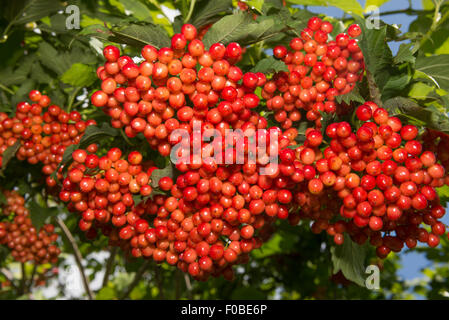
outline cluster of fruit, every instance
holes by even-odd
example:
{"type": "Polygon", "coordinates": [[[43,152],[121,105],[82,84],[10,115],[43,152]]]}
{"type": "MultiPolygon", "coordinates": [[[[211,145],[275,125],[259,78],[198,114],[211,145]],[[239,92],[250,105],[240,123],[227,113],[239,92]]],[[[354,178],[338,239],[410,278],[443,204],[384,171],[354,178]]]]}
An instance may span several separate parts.
{"type": "Polygon", "coordinates": [[[60,250],[55,243],[58,237],[54,230],[53,224],[46,224],[39,231],[34,227],[31,220],[29,211],[25,206],[25,200],[20,194],[15,191],[6,190],[2,192],[6,199],[6,203],[1,208],[1,213],[3,217],[8,218],[0,222],[0,244],[6,245],[11,251],[11,256],[17,261],[23,263],[29,261],[36,264],[53,263],[57,263],[60,250]]]}
{"type": "MultiPolygon", "coordinates": [[[[57,168],[62,159],[64,153],[67,146],[74,144],[78,144],[87,126],[96,124],[94,120],[82,121],[80,112],[74,111],[68,113],[63,110],[57,105],[51,105],[51,101],[49,97],[36,90],[32,90],[28,95],[32,103],[24,102],[20,102],[16,107],[16,111],[15,116],[10,119],[6,113],[0,113],[0,160],[7,148],[12,146],[18,141],[20,141],[20,146],[16,154],[19,160],[26,160],[31,164],[42,163],[42,173],[47,177],[46,182],[49,187],[54,187],[56,184],[56,180],[50,176],[57,168]]],[[[62,175],[58,173],[58,178],[62,179],[62,175]]]]}
{"type": "Polygon", "coordinates": [[[288,67],[288,72],[281,71],[275,74],[272,79],[266,82],[261,93],[266,102],[267,108],[273,111],[275,120],[279,122],[284,129],[290,128],[295,122],[300,121],[305,114],[307,120],[315,123],[316,128],[321,127],[321,112],[336,113],[338,105],[335,100],[336,96],[349,93],[363,76],[364,60],[356,38],[361,35],[361,28],[357,25],[351,25],[348,30],[348,34],[342,33],[337,35],[334,41],[328,41],[328,36],[333,30],[332,24],[317,17],[309,19],[308,26],[301,33],[301,37],[293,38],[289,44],[291,52],[284,46],[277,46],[272,50],[275,57],[282,60],[288,67]]]}
{"type": "Polygon", "coordinates": [[[168,156],[173,145],[177,143],[178,139],[170,139],[171,134],[177,129],[182,129],[192,133],[194,120],[202,121],[203,130],[212,127],[222,132],[231,127],[235,129],[240,128],[251,120],[259,127],[266,127],[266,120],[252,110],[259,105],[259,98],[254,92],[257,86],[262,86],[267,80],[262,73],[243,73],[241,69],[234,65],[242,58],[242,49],[238,43],[230,43],[227,47],[218,42],[206,50],[202,41],[197,38],[196,28],[192,25],[187,24],[182,27],[182,33],[173,35],[171,48],[156,49],[149,44],[142,49],[143,62],[137,65],[129,56],[121,56],[118,47],[108,46],[103,50],[107,62],[96,71],[102,81],[101,90],[94,93],[91,98],[93,105],[103,108],[104,112],[110,116],[112,125],[118,128],[124,127],[125,132],[130,138],[142,133],[148,141],[151,147],[158,150],[161,155],[168,156]]]}

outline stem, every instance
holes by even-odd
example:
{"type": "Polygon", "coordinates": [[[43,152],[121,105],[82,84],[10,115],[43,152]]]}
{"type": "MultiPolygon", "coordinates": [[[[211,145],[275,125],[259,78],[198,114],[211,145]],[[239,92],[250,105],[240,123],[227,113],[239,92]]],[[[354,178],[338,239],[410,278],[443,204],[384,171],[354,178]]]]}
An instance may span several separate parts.
{"type": "Polygon", "coordinates": [[[62,230],[67,239],[70,243],[74,252],[75,260],[80,272],[80,274],[82,278],[84,287],[89,300],[93,300],[93,294],[90,288],[89,281],[87,277],[86,276],[84,268],[82,264],[82,257],[80,251],[74,238],[70,231],[60,217],[56,217],[56,221],[62,230]]]}
{"type": "Polygon", "coordinates": [[[120,298],[122,300],[126,299],[132,291],[137,285],[143,276],[146,270],[150,263],[150,260],[146,260],[142,265],[138,271],[135,275],[133,280],[126,291],[125,292],[120,298]]]}
{"type": "Polygon", "coordinates": [[[187,17],[184,19],[184,23],[187,23],[190,19],[193,13],[194,8],[196,0],[191,0],[190,5],[189,11],[187,17]]]}
{"type": "Polygon", "coordinates": [[[83,87],[76,87],[71,95],[70,94],[68,106],[67,108],[68,112],[70,112],[72,108],[74,101],[78,93],[82,88],[83,87]]]}
{"type": "Polygon", "coordinates": [[[0,85],[0,89],[1,89],[6,92],[12,95],[14,95],[14,91],[13,91],[7,87],[1,84],[0,85]]]}
{"type": "Polygon", "coordinates": [[[102,284],[102,287],[104,287],[108,284],[109,278],[110,275],[113,269],[115,257],[118,249],[118,247],[112,247],[110,250],[110,255],[107,262],[106,267],[106,268],[102,284]]]}
{"type": "Polygon", "coordinates": [[[131,146],[135,146],[135,144],[131,142],[124,132],[123,129],[118,130],[120,131],[121,135],[127,144],[131,146]]]}
{"type": "Polygon", "coordinates": [[[369,72],[368,71],[366,72],[367,76],[369,91],[370,95],[373,100],[377,105],[382,106],[381,95],[379,89],[376,84],[373,75],[369,72]]]}

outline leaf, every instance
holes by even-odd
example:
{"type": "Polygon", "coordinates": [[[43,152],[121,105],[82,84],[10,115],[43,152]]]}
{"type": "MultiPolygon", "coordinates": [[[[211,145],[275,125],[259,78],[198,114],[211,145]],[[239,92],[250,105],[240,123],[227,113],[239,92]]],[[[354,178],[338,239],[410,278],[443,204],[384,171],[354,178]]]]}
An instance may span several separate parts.
{"type": "Polygon", "coordinates": [[[30,22],[37,21],[53,12],[63,9],[61,5],[58,1],[50,0],[17,0],[13,1],[8,1],[6,8],[2,8],[3,15],[12,25],[23,24],[30,22]]]}
{"type": "Polygon", "coordinates": [[[360,4],[357,0],[344,0],[346,1],[338,0],[290,0],[287,2],[295,4],[315,6],[331,6],[336,7],[348,13],[353,13],[359,16],[363,16],[363,9],[360,4]]]}
{"type": "Polygon", "coordinates": [[[84,87],[89,86],[95,82],[97,78],[95,72],[92,67],[81,63],[74,63],[61,77],[61,81],[74,87],[84,87]]]}
{"type": "Polygon", "coordinates": [[[20,140],[17,140],[13,145],[7,148],[4,152],[2,156],[2,161],[1,172],[3,172],[6,168],[9,162],[15,155],[19,149],[21,145],[21,144],[20,140]]]}
{"type": "Polygon", "coordinates": [[[189,23],[193,24],[198,28],[205,26],[216,21],[220,18],[220,14],[228,12],[232,9],[232,0],[204,0],[195,4],[195,9],[192,16],[189,20],[189,23]]]}
{"type": "Polygon", "coordinates": [[[59,209],[56,207],[43,207],[33,200],[29,203],[28,208],[30,212],[30,217],[32,221],[34,227],[38,230],[42,228],[49,217],[53,217],[57,215],[59,213],[59,209]]]}
{"type": "Polygon", "coordinates": [[[393,63],[398,64],[404,63],[406,62],[415,63],[416,58],[414,57],[412,52],[411,49],[413,46],[412,42],[408,44],[401,44],[398,51],[397,55],[393,58],[393,63]]]}
{"type": "Polygon", "coordinates": [[[365,13],[370,6],[380,7],[381,6],[386,3],[390,1],[391,0],[366,0],[365,7],[365,13]]]}
{"type": "Polygon", "coordinates": [[[367,252],[367,246],[361,246],[351,240],[349,236],[346,233],[344,236],[344,241],[342,245],[336,246],[331,248],[331,257],[333,265],[333,273],[336,274],[341,270],[344,276],[349,280],[354,282],[360,286],[365,287],[365,278],[364,280],[365,269],[364,265],[367,252]]]}
{"type": "Polygon", "coordinates": [[[173,165],[169,164],[168,166],[162,169],[157,169],[153,170],[150,179],[151,177],[151,183],[150,185],[154,188],[158,188],[158,184],[160,179],[164,177],[169,177],[173,179],[175,178],[175,169],[173,165]]]}
{"type": "Polygon", "coordinates": [[[336,101],[340,104],[343,102],[349,105],[352,103],[350,102],[358,102],[362,104],[366,101],[365,100],[362,96],[359,91],[358,86],[355,86],[353,90],[346,94],[337,96],[335,97],[336,101]]]}
{"type": "Polygon", "coordinates": [[[71,65],[70,61],[64,58],[64,56],[48,43],[43,41],[39,46],[37,53],[38,57],[39,57],[42,64],[49,69],[60,75],[62,75],[65,71],[69,69],[71,65]]]}
{"type": "Polygon", "coordinates": [[[449,77],[447,73],[447,69],[449,68],[449,55],[445,54],[446,55],[440,55],[420,57],[416,58],[416,70],[424,74],[435,83],[436,86],[445,90],[449,92],[449,77]]]}
{"type": "Polygon", "coordinates": [[[367,71],[373,76],[376,85],[381,91],[395,70],[392,68],[393,62],[393,58],[392,53],[386,41],[387,31],[387,25],[383,26],[378,29],[368,28],[367,27],[364,20],[356,16],[355,20],[362,27],[362,34],[359,42],[359,46],[364,54],[364,58],[367,71]]]}
{"type": "Polygon", "coordinates": [[[132,15],[135,18],[139,20],[146,20],[151,21],[151,12],[148,7],[141,2],[137,0],[119,0],[123,7],[123,11],[122,12],[128,15],[132,15]]]}
{"type": "Polygon", "coordinates": [[[439,197],[440,199],[440,204],[446,207],[446,205],[449,201],[449,186],[445,185],[443,187],[439,188],[436,189],[439,197]]]}
{"type": "Polygon", "coordinates": [[[110,41],[121,43],[128,44],[132,46],[141,47],[149,44],[153,46],[158,49],[165,47],[170,47],[171,41],[167,34],[165,30],[159,26],[153,24],[148,22],[135,22],[117,26],[113,26],[110,30],[114,35],[109,37],[110,41]]]}
{"type": "Polygon", "coordinates": [[[437,130],[442,132],[449,133],[449,118],[444,114],[433,106],[421,107],[415,102],[407,98],[401,97],[396,97],[386,101],[384,105],[387,110],[392,114],[394,114],[401,118],[408,120],[409,123],[420,126],[424,126],[431,129],[437,130]]]}
{"type": "Polygon", "coordinates": [[[276,59],[272,56],[270,56],[259,61],[256,65],[252,70],[252,72],[273,73],[281,71],[285,71],[288,72],[288,68],[284,62],[276,59]]]}

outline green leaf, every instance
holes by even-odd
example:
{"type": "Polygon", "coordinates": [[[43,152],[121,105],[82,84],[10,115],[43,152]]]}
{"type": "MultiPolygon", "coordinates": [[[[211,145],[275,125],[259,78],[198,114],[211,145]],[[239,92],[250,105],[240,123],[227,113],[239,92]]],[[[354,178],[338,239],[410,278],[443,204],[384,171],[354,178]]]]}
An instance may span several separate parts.
{"type": "Polygon", "coordinates": [[[279,33],[276,27],[279,26],[279,21],[275,21],[275,19],[269,17],[259,21],[254,21],[250,13],[243,12],[239,12],[235,14],[225,16],[214,24],[205,35],[203,42],[206,48],[208,48],[215,43],[222,43],[226,45],[232,42],[237,42],[244,46],[268,39],[279,33]]]}
{"type": "Polygon", "coordinates": [[[59,52],[53,46],[46,42],[41,42],[38,49],[37,54],[42,64],[49,69],[60,75],[62,75],[65,71],[69,69],[72,63],[67,59],[59,52]]]}
{"type": "Polygon", "coordinates": [[[2,156],[2,163],[1,170],[2,174],[3,172],[6,168],[9,162],[15,155],[19,149],[21,145],[21,144],[20,140],[17,140],[13,145],[7,148],[4,152],[2,156]]]}
{"type": "Polygon", "coordinates": [[[359,91],[358,86],[355,86],[353,90],[346,94],[342,95],[336,96],[336,100],[339,104],[343,102],[349,105],[352,102],[357,102],[362,104],[366,101],[365,100],[362,96],[359,91]]]}
{"type": "Polygon", "coordinates": [[[72,86],[77,87],[84,87],[89,86],[95,82],[97,78],[94,69],[90,66],[80,63],[74,63],[61,77],[61,81],[72,86]]]}
{"type": "Polygon", "coordinates": [[[349,236],[346,233],[344,236],[344,241],[342,245],[336,246],[331,248],[331,257],[333,264],[333,273],[336,274],[341,270],[344,276],[348,279],[363,287],[365,286],[365,281],[364,277],[365,271],[365,260],[367,253],[367,246],[361,246],[351,240],[349,236]]]}
{"type": "Polygon", "coordinates": [[[365,11],[371,6],[379,7],[386,3],[390,1],[391,0],[366,0],[365,7],[365,11]]]}
{"type": "Polygon", "coordinates": [[[229,12],[232,7],[232,0],[203,0],[195,4],[195,9],[191,17],[188,22],[194,25],[198,28],[205,26],[216,21],[220,19],[220,15],[224,13],[229,12]]]}
{"type": "Polygon", "coordinates": [[[159,26],[153,24],[148,22],[135,22],[118,26],[114,26],[110,31],[114,34],[108,38],[111,41],[121,43],[128,44],[132,46],[141,47],[149,44],[153,46],[158,49],[165,47],[170,47],[171,41],[167,34],[165,30],[159,26]]]}
{"type": "Polygon", "coordinates": [[[449,68],[449,55],[438,55],[434,56],[418,57],[416,60],[416,70],[424,74],[431,80],[432,80],[437,87],[449,91],[449,77],[447,73],[447,69],[449,68]]]}
{"type": "Polygon", "coordinates": [[[117,293],[113,288],[109,287],[104,287],[96,294],[95,299],[98,300],[111,300],[116,298],[117,297],[117,293]]]}
{"type": "Polygon", "coordinates": [[[34,227],[38,230],[43,227],[48,218],[56,216],[59,212],[59,209],[55,207],[43,207],[33,200],[29,203],[28,208],[30,212],[30,217],[32,221],[34,227]]]}
{"type": "Polygon", "coordinates": [[[122,12],[128,14],[126,15],[131,15],[135,18],[139,20],[144,20],[151,21],[151,12],[148,7],[141,2],[137,0],[119,0],[118,2],[122,4],[122,8],[120,8],[122,12]]]}
{"type": "Polygon", "coordinates": [[[436,189],[440,199],[440,203],[444,206],[449,202],[449,186],[445,185],[443,187],[439,188],[436,189]]]}
{"type": "Polygon", "coordinates": [[[285,71],[288,72],[288,68],[284,62],[276,59],[272,56],[270,56],[259,61],[256,65],[252,70],[252,72],[273,73],[281,71],[285,71]]]}
{"type": "Polygon", "coordinates": [[[359,42],[359,46],[364,54],[364,58],[367,71],[372,75],[378,88],[382,91],[383,88],[395,70],[392,68],[393,62],[393,57],[390,49],[386,41],[387,31],[387,25],[383,26],[378,29],[368,28],[367,27],[364,20],[356,16],[356,22],[362,27],[362,34],[359,42]]]}
{"type": "Polygon", "coordinates": [[[336,7],[348,13],[353,13],[359,16],[363,16],[363,9],[360,4],[357,0],[343,0],[345,1],[339,0],[288,0],[289,3],[302,5],[319,6],[331,6],[336,7]]]}
{"type": "Polygon", "coordinates": [[[401,97],[396,97],[386,101],[384,105],[389,112],[396,115],[400,118],[407,120],[409,123],[420,126],[424,126],[428,128],[444,132],[449,134],[449,118],[439,110],[433,106],[421,107],[415,102],[407,98],[401,97]]]}
{"type": "Polygon", "coordinates": [[[414,56],[411,50],[414,44],[410,43],[408,44],[401,44],[398,51],[397,55],[393,58],[393,62],[396,64],[401,64],[406,62],[415,63],[416,58],[414,56]]]}
{"type": "Polygon", "coordinates": [[[50,0],[17,0],[13,1],[8,1],[8,5],[2,9],[4,17],[13,25],[24,24],[30,22],[37,21],[53,12],[63,9],[61,5],[58,1],[50,0]]]}
{"type": "Polygon", "coordinates": [[[162,169],[156,169],[152,171],[151,178],[151,183],[150,185],[154,188],[158,188],[158,184],[160,179],[164,177],[169,177],[173,179],[174,181],[175,175],[175,170],[174,166],[170,163],[168,166],[162,169]]]}

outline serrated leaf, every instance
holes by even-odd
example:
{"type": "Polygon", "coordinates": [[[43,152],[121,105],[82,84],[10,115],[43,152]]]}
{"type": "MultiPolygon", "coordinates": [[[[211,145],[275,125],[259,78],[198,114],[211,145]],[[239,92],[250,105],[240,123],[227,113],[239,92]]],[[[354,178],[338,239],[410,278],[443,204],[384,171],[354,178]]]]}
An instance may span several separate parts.
{"type": "Polygon", "coordinates": [[[194,25],[198,28],[205,26],[218,20],[221,14],[228,12],[232,9],[232,0],[203,0],[195,4],[195,9],[192,16],[188,22],[194,25]]]}
{"type": "Polygon", "coordinates": [[[114,35],[109,37],[110,41],[121,43],[128,44],[132,46],[141,47],[149,44],[153,46],[158,49],[165,47],[170,47],[171,41],[167,34],[165,30],[159,26],[153,24],[148,22],[135,22],[119,26],[113,26],[110,30],[114,35]]]}
{"type": "Polygon", "coordinates": [[[449,67],[449,55],[436,55],[434,56],[418,57],[415,64],[416,70],[426,75],[436,86],[445,90],[449,92],[449,77],[447,74],[447,70],[449,67]]]}
{"type": "Polygon", "coordinates": [[[401,97],[396,97],[386,101],[384,106],[391,114],[395,114],[400,118],[406,119],[409,123],[420,126],[424,126],[431,129],[437,130],[442,132],[449,133],[449,118],[444,114],[433,106],[421,107],[415,102],[407,98],[401,97]]]}
{"type": "Polygon", "coordinates": [[[259,61],[256,65],[252,70],[252,72],[273,73],[281,71],[285,71],[288,72],[288,68],[284,62],[276,59],[272,56],[270,56],[259,61]]]}
{"type": "Polygon", "coordinates": [[[357,102],[362,104],[366,101],[365,100],[362,96],[359,91],[358,86],[355,86],[353,90],[346,94],[337,96],[335,98],[336,100],[339,104],[343,102],[349,105],[352,102],[357,102]]]}
{"type": "Polygon", "coordinates": [[[413,46],[412,42],[408,44],[401,44],[398,51],[397,55],[393,58],[393,63],[398,64],[404,63],[406,62],[415,63],[416,58],[414,57],[412,52],[411,49],[413,46]]]}
{"type": "Polygon", "coordinates": [[[203,42],[206,48],[208,48],[215,43],[222,43],[226,45],[232,42],[237,42],[243,46],[256,43],[260,41],[268,39],[280,31],[275,29],[278,24],[279,26],[279,21],[276,22],[273,18],[267,17],[259,22],[253,20],[251,13],[239,12],[234,14],[225,16],[214,24],[209,30],[204,37],[203,42]]]}
{"type": "Polygon", "coordinates": [[[4,17],[13,25],[24,24],[30,22],[37,21],[53,12],[63,9],[61,5],[58,1],[50,0],[17,0],[13,1],[8,1],[8,5],[2,9],[4,17]]]}
{"type": "Polygon", "coordinates": [[[151,12],[147,6],[146,6],[141,2],[137,0],[118,0],[117,2],[121,3],[123,11],[122,12],[128,14],[126,15],[131,15],[135,18],[139,20],[144,20],[151,21],[151,12]]]}
{"type": "Polygon", "coordinates": [[[1,172],[3,172],[6,168],[9,162],[15,155],[19,149],[21,145],[21,144],[20,140],[17,140],[13,145],[7,148],[4,152],[2,156],[2,161],[1,172]]]}
{"type": "Polygon", "coordinates": [[[61,81],[74,87],[84,87],[89,86],[94,83],[97,77],[96,76],[94,69],[90,66],[80,63],[74,63],[61,77],[61,81]]]}
{"type": "Polygon", "coordinates": [[[362,29],[361,39],[359,41],[359,46],[364,55],[365,65],[368,72],[373,76],[376,85],[381,91],[395,69],[392,68],[393,62],[393,58],[392,53],[386,41],[387,33],[387,25],[383,26],[378,29],[368,28],[362,18],[356,17],[355,19],[362,29]]]}
{"type": "Polygon", "coordinates": [[[31,201],[28,205],[28,208],[30,212],[30,217],[32,221],[34,227],[38,230],[44,226],[48,218],[58,215],[59,211],[59,209],[55,207],[43,207],[40,205],[35,201],[31,201]]]}
{"type": "Polygon", "coordinates": [[[62,54],[47,42],[41,42],[38,49],[37,54],[42,64],[49,69],[60,75],[70,68],[71,64],[62,54]]]}
{"type": "Polygon", "coordinates": [[[338,0],[288,0],[289,3],[295,4],[315,6],[331,6],[336,7],[344,11],[344,12],[357,14],[359,16],[363,16],[363,9],[360,4],[357,0],[344,0],[346,1],[338,0]]]}
{"type": "Polygon", "coordinates": [[[365,281],[364,277],[365,271],[365,259],[367,254],[367,250],[366,246],[361,246],[351,240],[349,236],[346,233],[344,236],[344,241],[342,245],[336,246],[331,248],[331,257],[333,265],[333,273],[336,274],[341,270],[344,276],[349,280],[354,282],[360,286],[365,287],[365,281]]]}

